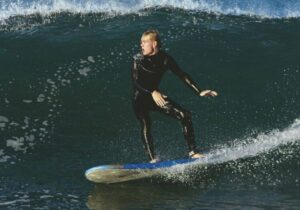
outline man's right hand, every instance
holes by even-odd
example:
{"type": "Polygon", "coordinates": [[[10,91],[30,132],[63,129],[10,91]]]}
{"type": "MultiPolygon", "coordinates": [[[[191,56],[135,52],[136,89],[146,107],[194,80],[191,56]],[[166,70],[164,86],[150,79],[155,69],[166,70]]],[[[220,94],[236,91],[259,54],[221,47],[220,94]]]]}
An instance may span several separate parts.
{"type": "Polygon", "coordinates": [[[151,94],[154,101],[158,106],[163,107],[167,104],[167,101],[164,99],[168,97],[155,90],[151,93],[151,94]]]}

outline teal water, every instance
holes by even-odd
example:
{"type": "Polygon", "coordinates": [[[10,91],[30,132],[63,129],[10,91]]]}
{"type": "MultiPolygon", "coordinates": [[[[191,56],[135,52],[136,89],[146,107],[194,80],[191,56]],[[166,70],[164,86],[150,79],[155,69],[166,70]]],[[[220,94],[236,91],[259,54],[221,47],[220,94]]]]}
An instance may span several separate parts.
{"type": "MultiPolygon", "coordinates": [[[[43,15],[34,13],[11,15],[3,2],[0,18],[0,139],[0,209],[225,209],[263,209],[278,208],[297,209],[300,205],[299,189],[300,91],[300,61],[300,19],[276,10],[269,9],[261,16],[260,11],[254,17],[251,12],[234,13],[213,11],[166,7],[152,7],[119,13],[63,11],[43,15]],[[131,107],[131,80],[130,75],[132,56],[139,51],[139,40],[142,32],[153,27],[160,31],[164,49],[173,56],[184,70],[203,88],[215,89],[220,95],[212,99],[198,97],[170,72],[166,74],[161,84],[161,91],[192,112],[197,143],[206,156],[206,167],[194,167],[171,171],[162,177],[115,185],[96,185],[87,181],[84,176],[84,171],[93,166],[104,164],[138,162],[147,161],[139,135],[139,126],[131,107]]],[[[153,133],[157,152],[162,159],[183,158],[186,154],[186,147],[178,122],[153,112],[153,133]]],[[[242,7],[246,12],[249,5],[242,7]]]]}

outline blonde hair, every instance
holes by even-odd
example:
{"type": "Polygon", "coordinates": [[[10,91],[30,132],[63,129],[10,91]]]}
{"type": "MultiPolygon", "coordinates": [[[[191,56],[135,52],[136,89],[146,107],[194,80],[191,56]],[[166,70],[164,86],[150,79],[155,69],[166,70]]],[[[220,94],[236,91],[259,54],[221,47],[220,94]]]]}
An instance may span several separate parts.
{"type": "Polygon", "coordinates": [[[156,41],[157,43],[157,47],[160,48],[161,46],[161,42],[159,34],[160,33],[156,30],[151,29],[146,31],[142,34],[142,37],[147,36],[149,36],[152,41],[156,41]]]}

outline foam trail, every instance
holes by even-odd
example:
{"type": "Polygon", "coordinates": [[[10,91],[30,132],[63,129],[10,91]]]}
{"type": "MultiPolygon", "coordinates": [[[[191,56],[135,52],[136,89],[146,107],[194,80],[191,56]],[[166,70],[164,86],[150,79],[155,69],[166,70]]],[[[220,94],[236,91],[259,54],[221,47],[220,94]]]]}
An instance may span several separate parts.
{"type": "Polygon", "coordinates": [[[210,152],[204,160],[203,162],[207,164],[217,164],[225,162],[232,161],[243,158],[251,157],[256,156],[260,154],[269,152],[279,147],[279,146],[297,142],[300,141],[300,119],[296,119],[294,123],[290,126],[282,131],[277,130],[273,130],[270,134],[263,134],[265,133],[260,134],[255,138],[249,138],[244,140],[237,144],[232,147],[226,147],[210,152]]]}
{"type": "Polygon", "coordinates": [[[274,150],[280,146],[290,144],[296,143],[300,141],[300,119],[296,119],[294,123],[287,128],[282,131],[274,130],[267,134],[263,133],[259,134],[256,138],[249,138],[242,140],[236,141],[230,146],[223,146],[222,148],[214,150],[206,154],[205,158],[202,158],[192,164],[178,166],[174,167],[169,170],[162,172],[162,176],[168,179],[180,181],[185,182],[189,180],[191,173],[195,170],[197,170],[197,166],[202,165],[212,165],[224,163],[229,161],[233,161],[244,158],[253,157],[262,154],[270,152],[274,150]]]}

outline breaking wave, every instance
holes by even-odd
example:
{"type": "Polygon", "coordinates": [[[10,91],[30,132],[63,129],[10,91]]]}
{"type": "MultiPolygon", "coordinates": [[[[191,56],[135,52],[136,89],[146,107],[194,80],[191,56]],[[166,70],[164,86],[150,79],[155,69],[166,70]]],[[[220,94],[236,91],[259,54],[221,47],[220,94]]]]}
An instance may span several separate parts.
{"type": "Polygon", "coordinates": [[[254,16],[264,18],[298,18],[300,15],[300,2],[296,0],[281,1],[279,0],[268,0],[264,1],[254,0],[247,1],[239,0],[177,0],[163,0],[159,1],[155,0],[118,0],[114,1],[102,0],[90,0],[86,1],[78,0],[46,0],[48,1],[16,0],[11,1],[5,0],[0,3],[0,20],[2,22],[11,17],[32,15],[36,14],[49,15],[62,12],[79,13],[83,14],[90,13],[104,13],[112,15],[121,15],[133,13],[139,13],[143,10],[151,8],[173,8],[191,11],[227,15],[239,15],[254,16]]]}

